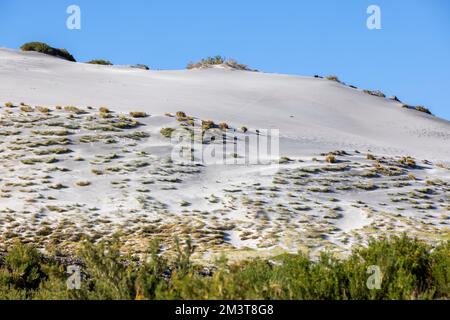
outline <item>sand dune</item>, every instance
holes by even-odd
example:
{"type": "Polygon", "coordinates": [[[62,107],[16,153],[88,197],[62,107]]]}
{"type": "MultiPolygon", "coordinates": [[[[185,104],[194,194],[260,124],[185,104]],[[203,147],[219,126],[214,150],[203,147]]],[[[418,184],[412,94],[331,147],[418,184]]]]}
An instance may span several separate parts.
{"type": "MultiPolygon", "coordinates": [[[[146,71],[132,68],[103,66],[74,63],[36,53],[0,49],[0,102],[11,101],[16,107],[0,106],[0,208],[1,246],[8,245],[16,238],[37,244],[44,249],[55,245],[70,251],[85,234],[98,241],[119,233],[125,249],[137,254],[146,248],[149,239],[158,236],[169,249],[175,236],[191,236],[198,246],[199,259],[226,252],[241,257],[302,250],[315,253],[325,249],[345,253],[355,244],[362,244],[370,237],[403,232],[434,242],[449,238],[450,182],[450,122],[418,111],[402,108],[400,103],[370,95],[336,82],[323,79],[217,68],[175,71],[146,71]],[[160,133],[161,129],[178,129],[194,133],[190,126],[210,119],[217,123],[224,121],[230,126],[229,130],[214,129],[226,142],[201,140],[200,147],[211,145],[233,145],[248,138],[260,138],[264,129],[278,129],[280,153],[262,166],[244,164],[210,165],[195,162],[178,163],[171,160],[174,143],[160,133]],[[165,114],[183,111],[193,119],[191,124],[165,114]],[[149,117],[134,119],[129,111],[144,111],[149,117]],[[106,116],[99,113],[98,107],[106,107],[112,111],[106,116]],[[39,112],[37,105],[50,107],[49,112],[39,112]],[[20,101],[30,105],[30,110],[20,109],[20,101]],[[56,105],[78,107],[57,110],[56,105]],[[334,151],[334,159],[326,156],[334,151]],[[248,133],[239,129],[247,126],[248,133]]],[[[242,154],[235,152],[232,158],[240,159],[242,154]]],[[[198,161],[195,147],[191,158],[198,161]]]]}
{"type": "Polygon", "coordinates": [[[219,69],[168,71],[148,71],[74,63],[37,53],[0,49],[0,98],[6,101],[24,102],[39,105],[54,105],[105,106],[118,111],[144,110],[149,113],[160,115],[181,110],[201,118],[225,121],[237,127],[243,125],[254,128],[281,129],[281,135],[289,141],[281,145],[283,153],[297,155],[328,151],[332,148],[366,150],[385,154],[408,155],[435,160],[447,161],[450,157],[450,122],[412,110],[401,109],[401,104],[381,98],[372,96],[332,81],[314,78],[219,69]]]}

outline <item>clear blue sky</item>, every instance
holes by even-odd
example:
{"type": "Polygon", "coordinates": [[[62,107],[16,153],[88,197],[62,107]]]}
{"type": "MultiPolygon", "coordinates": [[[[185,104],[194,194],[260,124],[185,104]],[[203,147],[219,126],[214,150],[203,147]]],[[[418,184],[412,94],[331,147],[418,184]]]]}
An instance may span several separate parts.
{"type": "Polygon", "coordinates": [[[323,74],[336,74],[344,81],[362,88],[383,90],[388,95],[398,95],[404,102],[414,105],[423,104],[440,116],[450,120],[450,0],[342,0],[285,0],[275,1],[253,0],[205,1],[167,0],[163,1],[139,0],[117,1],[95,0],[42,0],[38,1],[20,0],[0,0],[0,46],[17,48],[26,41],[43,41],[53,46],[67,48],[80,62],[95,58],[106,58],[117,64],[145,63],[156,69],[182,69],[187,63],[209,55],[221,54],[266,72],[306,75],[323,74]],[[66,29],[66,8],[73,3],[81,7],[82,14],[82,30],[71,30],[66,29]],[[366,9],[371,4],[380,5],[382,12],[382,30],[367,30],[366,25],[366,9]]]}

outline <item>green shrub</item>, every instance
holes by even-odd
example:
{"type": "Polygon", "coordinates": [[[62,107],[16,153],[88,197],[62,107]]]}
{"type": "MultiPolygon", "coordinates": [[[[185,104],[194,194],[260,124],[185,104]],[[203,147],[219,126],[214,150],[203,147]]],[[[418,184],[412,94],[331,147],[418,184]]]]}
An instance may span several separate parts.
{"type": "Polygon", "coordinates": [[[387,97],[386,96],[383,92],[376,90],[375,91],[369,90],[363,90],[364,93],[375,96],[383,98],[387,97]]]}
{"type": "Polygon", "coordinates": [[[414,110],[425,113],[431,115],[433,115],[431,111],[427,108],[423,106],[412,106],[405,104],[403,104],[402,107],[408,109],[414,110]]]}
{"type": "Polygon", "coordinates": [[[72,62],[76,62],[75,58],[65,49],[60,49],[54,48],[45,43],[39,42],[29,42],[21,46],[21,50],[24,51],[34,51],[46,54],[53,56],[59,57],[72,62]]]}
{"type": "Polygon", "coordinates": [[[432,112],[427,108],[423,106],[416,106],[414,109],[421,112],[426,113],[430,115],[432,115],[432,112]]]}
{"type": "Polygon", "coordinates": [[[18,243],[16,243],[9,251],[4,258],[2,268],[0,274],[0,284],[9,286],[15,289],[37,289],[43,277],[42,266],[44,263],[43,258],[36,249],[31,246],[18,243]]]}
{"type": "Polygon", "coordinates": [[[111,66],[114,64],[110,62],[111,61],[100,59],[96,59],[89,61],[86,63],[91,64],[98,65],[111,66]]]}
{"type": "Polygon", "coordinates": [[[253,299],[257,300],[294,299],[358,300],[375,299],[450,299],[450,242],[444,243],[434,248],[424,242],[409,238],[405,236],[369,241],[368,246],[355,249],[350,256],[341,260],[325,252],[317,259],[312,260],[304,254],[285,254],[269,259],[255,259],[237,262],[229,262],[223,257],[208,268],[210,272],[205,273],[203,266],[194,264],[191,258],[195,248],[189,239],[183,245],[175,238],[175,257],[161,254],[158,242],[153,242],[139,262],[131,257],[121,254],[118,240],[94,245],[88,241],[84,242],[78,256],[84,264],[82,285],[79,290],[68,290],[66,286],[67,275],[64,271],[65,266],[55,262],[53,257],[44,257],[32,246],[15,243],[0,264],[0,299],[116,299],[120,300],[139,299],[253,299]],[[367,285],[369,266],[377,266],[382,273],[380,289],[369,289],[367,285]]]}
{"type": "Polygon", "coordinates": [[[450,241],[448,243],[440,246],[431,252],[431,273],[435,288],[437,297],[450,298],[450,241]]]}
{"type": "Polygon", "coordinates": [[[135,274],[132,270],[133,263],[127,266],[123,263],[123,257],[121,257],[118,244],[114,243],[109,245],[103,244],[95,246],[90,243],[86,243],[81,251],[80,255],[86,267],[86,272],[90,275],[89,286],[95,288],[87,293],[87,297],[93,299],[98,299],[129,300],[134,298],[134,287],[133,283],[135,278],[135,274]]]}

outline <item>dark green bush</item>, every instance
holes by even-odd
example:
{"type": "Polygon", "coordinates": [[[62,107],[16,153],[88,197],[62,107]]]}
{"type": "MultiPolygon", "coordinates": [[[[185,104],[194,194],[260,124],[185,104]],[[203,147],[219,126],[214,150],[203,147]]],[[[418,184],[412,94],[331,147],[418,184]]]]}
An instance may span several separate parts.
{"type": "Polygon", "coordinates": [[[207,299],[322,299],[333,300],[350,299],[354,300],[377,299],[450,299],[450,243],[444,243],[434,248],[418,240],[403,236],[369,242],[367,247],[355,249],[349,257],[343,260],[324,253],[315,261],[302,254],[285,254],[268,260],[260,259],[230,263],[224,258],[217,261],[209,273],[205,273],[202,266],[193,264],[191,258],[194,248],[189,240],[183,245],[175,241],[176,257],[169,259],[162,255],[156,242],[151,245],[148,254],[139,261],[120,254],[118,241],[94,245],[87,242],[80,251],[79,255],[84,265],[83,271],[86,275],[79,290],[68,290],[66,286],[67,275],[64,271],[65,267],[51,258],[45,258],[29,245],[16,244],[7,254],[0,267],[0,299],[207,299]],[[366,284],[369,276],[367,272],[369,266],[378,266],[382,273],[381,289],[368,289],[366,284]]]}
{"type": "Polygon", "coordinates": [[[45,43],[39,42],[29,42],[21,46],[21,50],[24,51],[34,51],[54,56],[59,57],[72,62],[76,62],[75,58],[65,49],[60,49],[54,48],[45,43]]]}
{"type": "Polygon", "coordinates": [[[11,287],[15,289],[27,289],[25,288],[35,289],[38,287],[43,276],[42,268],[43,260],[42,256],[34,248],[18,243],[11,248],[4,258],[3,262],[3,266],[0,273],[0,283],[11,287]]]}

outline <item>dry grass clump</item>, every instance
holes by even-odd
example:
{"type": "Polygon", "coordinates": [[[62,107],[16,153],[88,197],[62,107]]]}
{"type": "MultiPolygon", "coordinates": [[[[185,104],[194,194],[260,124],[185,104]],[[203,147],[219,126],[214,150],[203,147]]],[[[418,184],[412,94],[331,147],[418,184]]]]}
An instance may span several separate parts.
{"type": "Polygon", "coordinates": [[[325,161],[329,163],[336,163],[337,161],[337,159],[335,155],[330,154],[326,156],[325,161]]]}
{"type": "Polygon", "coordinates": [[[54,154],[58,154],[58,155],[71,153],[73,152],[71,149],[63,147],[58,147],[60,148],[42,149],[40,149],[33,151],[34,154],[39,155],[45,155],[54,154]]]}
{"type": "Polygon", "coordinates": [[[36,135],[49,136],[66,136],[70,134],[70,131],[66,129],[61,129],[63,130],[32,130],[32,133],[36,135]]]}
{"type": "Polygon", "coordinates": [[[203,120],[202,123],[202,129],[205,130],[211,129],[215,127],[215,125],[214,121],[210,120],[203,120]]]}
{"type": "Polygon", "coordinates": [[[340,84],[340,81],[338,77],[334,75],[330,75],[325,77],[327,78],[325,79],[332,81],[339,82],[340,84]]]}
{"type": "Polygon", "coordinates": [[[99,117],[103,119],[113,118],[112,117],[111,112],[108,108],[104,107],[100,107],[99,110],[99,117]]]}
{"type": "Polygon", "coordinates": [[[105,173],[101,170],[97,169],[92,169],[91,172],[96,175],[99,176],[99,175],[103,175],[105,173]]]}
{"type": "Polygon", "coordinates": [[[57,162],[57,159],[53,157],[48,157],[50,158],[32,158],[22,159],[21,162],[26,165],[33,165],[39,163],[45,163],[49,164],[57,162]]]}
{"type": "Polygon", "coordinates": [[[123,129],[130,129],[139,127],[141,124],[141,123],[133,119],[129,118],[125,116],[120,116],[118,120],[119,121],[114,121],[111,125],[116,128],[123,129]]]}
{"type": "Polygon", "coordinates": [[[234,69],[238,70],[251,71],[255,71],[251,69],[247,66],[247,65],[239,63],[236,60],[232,59],[227,59],[219,55],[218,55],[214,57],[208,57],[205,59],[203,59],[198,62],[194,63],[190,63],[187,65],[187,69],[205,68],[209,68],[213,66],[220,65],[221,65],[234,69]]]}
{"type": "Polygon", "coordinates": [[[374,156],[371,154],[367,154],[367,160],[376,160],[375,156],[374,156]]]}
{"type": "Polygon", "coordinates": [[[134,112],[130,112],[130,116],[134,118],[143,118],[148,117],[147,113],[143,112],[136,111],[134,112]]]}
{"type": "Polygon", "coordinates": [[[177,113],[176,111],[176,115],[177,121],[181,121],[180,122],[189,120],[189,118],[186,114],[186,113],[182,111],[178,111],[177,113]]]}
{"type": "Polygon", "coordinates": [[[67,189],[68,187],[60,183],[58,183],[56,184],[50,185],[49,188],[56,190],[67,189]]]}
{"type": "Polygon", "coordinates": [[[5,105],[4,106],[9,108],[13,108],[14,106],[15,105],[11,102],[7,102],[3,104],[5,105]]]}
{"type": "Polygon", "coordinates": [[[229,128],[228,124],[224,122],[222,122],[218,124],[219,128],[224,131],[228,130],[229,128]]]}
{"type": "Polygon", "coordinates": [[[87,181],[79,181],[75,183],[77,184],[75,185],[82,187],[86,187],[91,185],[91,182],[87,181]]]}
{"type": "Polygon", "coordinates": [[[403,173],[403,171],[402,169],[397,167],[398,166],[383,166],[378,160],[373,163],[373,167],[372,172],[376,174],[379,174],[387,176],[397,176],[403,173]]]}
{"type": "Polygon", "coordinates": [[[224,63],[226,59],[219,55],[218,55],[214,57],[208,57],[205,59],[203,59],[196,63],[190,63],[187,65],[187,69],[201,68],[210,67],[214,65],[220,65],[224,63]]]}
{"type": "Polygon", "coordinates": [[[405,166],[414,168],[416,167],[416,163],[414,159],[408,156],[404,157],[403,157],[398,160],[399,163],[405,166]]]}
{"type": "Polygon", "coordinates": [[[109,119],[113,118],[113,115],[110,113],[106,113],[100,112],[99,115],[100,118],[103,119],[109,119]]]}
{"type": "Polygon", "coordinates": [[[378,185],[377,187],[374,183],[370,182],[367,182],[369,183],[357,183],[354,185],[356,188],[368,191],[372,191],[378,189],[378,185]]]}
{"type": "Polygon", "coordinates": [[[46,107],[42,106],[36,106],[36,110],[44,114],[48,114],[50,111],[50,109],[46,107]]]}
{"type": "Polygon", "coordinates": [[[436,166],[437,167],[444,169],[450,169],[450,166],[446,164],[441,162],[442,163],[437,163],[436,166]]]}
{"type": "Polygon", "coordinates": [[[408,173],[407,176],[409,180],[411,180],[416,181],[417,179],[412,173],[408,173]]]}
{"type": "Polygon", "coordinates": [[[21,131],[0,131],[0,136],[6,137],[7,136],[15,136],[21,134],[21,131]]]}
{"type": "Polygon", "coordinates": [[[225,62],[225,66],[226,66],[233,69],[237,70],[252,71],[257,71],[255,70],[250,69],[247,65],[239,63],[235,60],[233,59],[229,59],[225,62]]]}
{"type": "Polygon", "coordinates": [[[30,106],[21,106],[20,109],[20,111],[25,112],[32,112],[35,110],[30,106]]]}
{"type": "Polygon", "coordinates": [[[162,128],[160,131],[161,135],[167,138],[171,138],[172,134],[175,130],[176,129],[170,128],[162,128]]]}
{"type": "Polygon", "coordinates": [[[180,206],[182,207],[186,207],[191,205],[191,203],[187,201],[184,200],[180,202],[180,206]]]}
{"type": "Polygon", "coordinates": [[[83,110],[77,107],[73,106],[65,106],[64,109],[64,111],[73,113],[77,114],[81,114],[86,113],[83,110]]]}
{"type": "Polygon", "coordinates": [[[375,96],[383,98],[386,98],[386,95],[382,92],[378,90],[363,90],[364,93],[375,96]]]}
{"type": "Polygon", "coordinates": [[[179,118],[185,118],[187,117],[186,113],[182,111],[178,111],[177,113],[176,111],[176,117],[179,118]]]}

